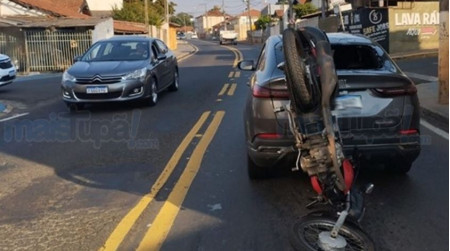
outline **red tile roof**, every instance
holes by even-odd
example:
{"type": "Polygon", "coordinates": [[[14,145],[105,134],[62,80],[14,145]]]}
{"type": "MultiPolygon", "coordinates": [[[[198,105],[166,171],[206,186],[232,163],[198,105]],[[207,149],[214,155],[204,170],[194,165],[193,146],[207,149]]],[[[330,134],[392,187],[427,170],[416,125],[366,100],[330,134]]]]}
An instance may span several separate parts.
{"type": "Polygon", "coordinates": [[[118,20],[114,20],[114,31],[118,33],[125,33],[130,34],[128,33],[139,34],[147,34],[148,32],[148,30],[146,29],[144,24],[140,23],[123,21],[118,20]]]}
{"type": "Polygon", "coordinates": [[[261,12],[257,10],[253,9],[251,9],[249,13],[249,11],[246,11],[238,15],[239,16],[249,16],[250,13],[250,16],[254,17],[258,17],[261,16],[261,12]]]}
{"type": "Polygon", "coordinates": [[[214,16],[218,17],[223,16],[225,15],[221,12],[223,11],[217,10],[210,10],[209,12],[208,10],[207,16],[214,16]]]}
{"type": "Polygon", "coordinates": [[[283,17],[284,13],[284,11],[282,10],[276,10],[275,12],[275,16],[279,17],[283,17]]]}
{"type": "Polygon", "coordinates": [[[28,8],[39,10],[47,13],[50,15],[58,17],[60,16],[67,17],[85,18],[89,18],[89,16],[82,14],[82,9],[85,4],[85,0],[60,0],[54,1],[56,0],[9,0],[11,1],[28,8]]]}

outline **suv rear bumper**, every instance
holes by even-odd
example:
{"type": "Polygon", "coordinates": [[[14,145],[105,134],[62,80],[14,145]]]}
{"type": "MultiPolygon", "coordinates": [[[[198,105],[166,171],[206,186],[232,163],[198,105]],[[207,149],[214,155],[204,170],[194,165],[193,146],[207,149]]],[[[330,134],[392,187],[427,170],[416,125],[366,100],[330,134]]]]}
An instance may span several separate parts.
{"type": "MultiPolygon", "coordinates": [[[[374,144],[353,145],[349,144],[344,145],[344,154],[347,156],[351,156],[356,149],[360,153],[363,160],[380,163],[388,163],[394,160],[402,161],[411,163],[419,156],[421,149],[420,142],[415,140],[419,137],[416,135],[407,138],[406,140],[403,136],[404,143],[374,144]]],[[[275,165],[285,165],[283,164],[295,165],[295,161],[297,157],[298,153],[291,138],[276,140],[259,140],[253,144],[248,144],[248,154],[250,158],[256,165],[264,167],[275,167],[275,165]]]]}

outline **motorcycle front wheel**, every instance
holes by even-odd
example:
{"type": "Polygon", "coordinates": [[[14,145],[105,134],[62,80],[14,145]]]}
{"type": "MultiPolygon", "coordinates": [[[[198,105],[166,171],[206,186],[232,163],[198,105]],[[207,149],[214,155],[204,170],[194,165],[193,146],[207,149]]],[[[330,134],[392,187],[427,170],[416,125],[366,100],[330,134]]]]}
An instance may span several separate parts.
{"type": "MultiPolygon", "coordinates": [[[[336,221],[337,220],[323,215],[319,216],[313,215],[309,215],[302,218],[294,224],[291,238],[290,237],[291,243],[295,250],[308,251],[306,250],[317,251],[322,250],[319,246],[319,233],[326,231],[331,231],[336,221]]],[[[363,230],[349,222],[345,222],[338,234],[344,238],[345,238],[347,244],[345,250],[349,250],[372,251],[376,250],[372,240],[363,230]]]]}

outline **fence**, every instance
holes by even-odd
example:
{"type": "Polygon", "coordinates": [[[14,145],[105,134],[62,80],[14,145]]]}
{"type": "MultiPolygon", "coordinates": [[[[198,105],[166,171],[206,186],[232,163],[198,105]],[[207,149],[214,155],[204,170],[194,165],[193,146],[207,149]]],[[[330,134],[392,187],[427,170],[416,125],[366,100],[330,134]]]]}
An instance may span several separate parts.
{"type": "Polygon", "coordinates": [[[53,32],[45,31],[25,31],[25,40],[26,62],[27,71],[62,71],[70,67],[73,62],[73,58],[76,56],[81,55],[88,49],[92,42],[92,35],[90,30],[77,32],[70,31],[72,32],[57,31],[53,32]]]}
{"type": "Polygon", "coordinates": [[[92,42],[92,35],[90,30],[82,31],[31,31],[0,31],[0,53],[8,55],[15,64],[19,71],[23,72],[38,71],[62,71],[68,68],[73,62],[74,57],[82,54],[88,49],[92,42]]]}
{"type": "Polygon", "coordinates": [[[24,44],[23,35],[23,33],[21,37],[20,34],[10,34],[0,33],[0,53],[8,55],[19,70],[23,70],[25,66],[25,62],[26,58],[23,46],[19,46],[24,44]]]}

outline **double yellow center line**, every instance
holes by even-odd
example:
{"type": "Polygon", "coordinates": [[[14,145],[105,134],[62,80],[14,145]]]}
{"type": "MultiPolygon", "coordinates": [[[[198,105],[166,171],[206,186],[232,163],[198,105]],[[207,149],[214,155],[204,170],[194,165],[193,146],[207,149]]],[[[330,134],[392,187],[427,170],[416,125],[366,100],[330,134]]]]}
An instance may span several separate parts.
{"type": "Polygon", "coordinates": [[[218,96],[223,96],[227,91],[228,89],[228,91],[227,95],[229,96],[233,96],[235,91],[237,87],[237,83],[236,85],[235,83],[230,85],[231,84],[226,83],[218,94],[218,96]]]}
{"type": "MultiPolygon", "coordinates": [[[[205,151],[212,140],[225,114],[225,111],[218,111],[214,116],[211,123],[206,130],[199,143],[194,150],[188,163],[182,174],[171,193],[151,225],[140,244],[138,250],[158,250],[161,246],[170,230],[177,214],[190,186],[192,183],[200,167],[205,151]]],[[[186,136],[176,150],[160,175],[150,190],[137,204],[134,208],[132,208],[116,227],[100,250],[117,250],[137,220],[162,188],[177,165],[182,156],[194,137],[198,136],[198,132],[202,127],[209,116],[211,112],[209,111],[203,113],[192,129],[186,136]]]]}

